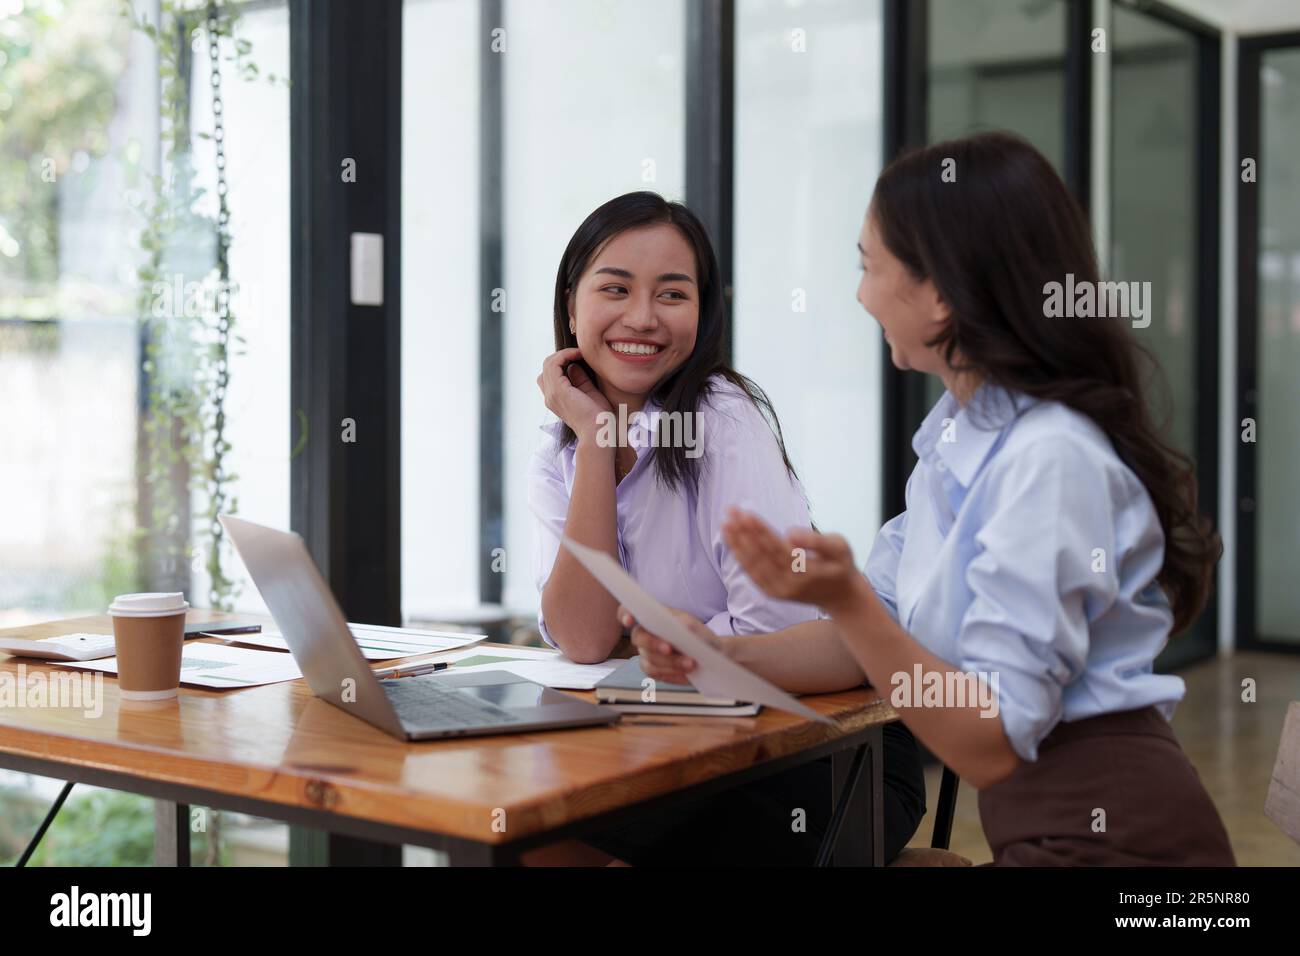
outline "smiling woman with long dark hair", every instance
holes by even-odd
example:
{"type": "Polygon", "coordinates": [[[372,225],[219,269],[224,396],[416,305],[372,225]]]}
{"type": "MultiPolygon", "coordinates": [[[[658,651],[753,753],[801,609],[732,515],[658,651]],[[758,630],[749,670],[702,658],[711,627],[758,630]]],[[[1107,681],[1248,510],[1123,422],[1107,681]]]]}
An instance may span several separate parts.
{"type": "MultiPolygon", "coordinates": [[[[980,816],[997,864],[1232,865],[1233,856],[1222,821],[1167,722],[1186,689],[1181,678],[1154,673],[1153,661],[1172,635],[1188,627],[1204,606],[1221,544],[1196,507],[1196,485],[1190,461],[1170,447],[1150,419],[1145,386],[1158,369],[1120,317],[1063,319],[1045,306],[1047,291],[1071,275],[1076,288],[1100,279],[1086,219],[1047,160],[1025,141],[1009,134],[987,133],[922,149],[894,161],[880,176],[858,240],[863,269],[858,301],[881,324],[895,366],[937,376],[947,389],[912,438],[918,461],[907,486],[906,510],[883,525],[861,574],[843,537],[798,530],[783,537],[757,516],[736,511],[723,529],[725,540],[759,586],[770,596],[822,606],[831,619],[817,622],[817,641],[837,640],[877,687],[895,689],[890,701],[922,742],[980,792],[980,816]],[[979,689],[979,694],[922,694],[916,674],[930,687],[979,689]],[[789,567],[792,547],[809,554],[801,574],[789,567]]],[[[694,665],[659,638],[636,628],[632,634],[651,677],[680,680],[694,665]]],[[[827,648],[824,667],[844,666],[827,648]]]]}
{"type": "MultiPolygon", "coordinates": [[[[620,561],[644,589],[729,645],[744,647],[815,622],[816,608],[767,596],[752,583],[722,537],[725,508],[742,504],[781,528],[812,528],[807,501],[785,451],[777,419],[762,389],[730,367],[723,356],[727,318],[716,257],[703,225],[687,207],[644,191],[617,197],[595,210],[576,230],[558,266],[554,302],[555,353],[546,359],[537,383],[556,418],[530,466],[528,499],[538,526],[539,631],[577,662],[607,659],[623,635],[614,600],[559,542],[566,535],[620,561]]],[[[591,841],[616,858],[629,863],[812,863],[831,810],[830,762],[818,761],[700,802],[668,817],[655,815],[591,841]],[[792,813],[802,807],[807,813],[806,831],[791,828],[792,813]]],[[[885,844],[889,859],[901,851],[924,813],[924,784],[915,740],[897,723],[885,729],[885,844]]],[[[795,641],[754,669],[779,686],[801,694],[842,690],[862,684],[862,673],[842,651],[848,665],[831,674],[804,667],[809,650],[795,641]]],[[[572,845],[551,861],[577,862],[572,845]]]]}
{"type": "Polygon", "coordinates": [[[635,579],[662,601],[698,612],[725,634],[774,630],[812,615],[805,608],[768,598],[752,587],[721,541],[722,502],[749,501],[777,524],[809,524],[805,495],[786,453],[777,417],[761,388],[729,366],[722,353],[727,321],[716,257],[702,224],[687,207],[646,191],[616,197],[593,211],[574,233],[557,269],[554,303],[555,352],[545,360],[537,383],[557,421],[547,429],[555,440],[539,449],[530,474],[530,505],[539,518],[545,552],[538,563],[542,636],[576,661],[603,661],[621,636],[613,599],[558,543],[562,533],[624,560],[635,579]]]}

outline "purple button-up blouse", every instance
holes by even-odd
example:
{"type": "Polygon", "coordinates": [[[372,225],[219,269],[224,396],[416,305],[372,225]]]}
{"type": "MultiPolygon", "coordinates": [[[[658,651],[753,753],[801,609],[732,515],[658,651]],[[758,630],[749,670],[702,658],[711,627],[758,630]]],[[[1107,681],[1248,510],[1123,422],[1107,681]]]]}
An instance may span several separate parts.
{"type": "MultiPolygon", "coordinates": [[[[715,376],[685,444],[699,452],[700,476],[697,490],[685,485],[671,491],[655,475],[649,444],[653,430],[633,417],[628,427],[628,440],[638,453],[635,465],[616,488],[618,556],[624,569],[649,593],[667,605],[689,612],[718,634],[767,633],[819,617],[816,607],[769,598],[755,586],[724,542],[720,529],[729,505],[752,511],[778,531],[811,525],[804,487],[787,472],[771,426],[746,393],[726,379],[715,376]]],[[[537,527],[536,578],[539,595],[552,570],[564,530],[575,471],[575,446],[558,448],[559,421],[541,426],[547,437],[530,462],[528,499],[537,527]]],[[[540,610],[537,623],[544,640],[556,646],[540,610]]],[[[649,401],[644,410],[649,420],[659,409],[649,401]]]]}

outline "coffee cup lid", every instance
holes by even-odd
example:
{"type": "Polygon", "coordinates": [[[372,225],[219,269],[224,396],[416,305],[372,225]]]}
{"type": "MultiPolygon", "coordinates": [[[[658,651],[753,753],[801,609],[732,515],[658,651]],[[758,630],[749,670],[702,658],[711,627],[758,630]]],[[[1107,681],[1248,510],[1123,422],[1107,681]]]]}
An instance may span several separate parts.
{"type": "Polygon", "coordinates": [[[127,617],[150,617],[171,615],[186,610],[189,605],[185,600],[182,592],[153,592],[119,595],[109,607],[108,614],[127,617]]]}

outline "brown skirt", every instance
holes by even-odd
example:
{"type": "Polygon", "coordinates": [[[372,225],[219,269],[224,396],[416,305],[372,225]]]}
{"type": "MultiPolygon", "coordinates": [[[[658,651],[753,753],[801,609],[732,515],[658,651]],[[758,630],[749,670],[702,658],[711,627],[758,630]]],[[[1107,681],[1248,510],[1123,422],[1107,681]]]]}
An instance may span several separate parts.
{"type": "Polygon", "coordinates": [[[1040,745],[1036,762],[1022,764],[1011,776],[979,793],[979,807],[984,833],[994,853],[994,865],[1053,866],[1235,866],[1235,861],[1222,820],[1195,770],[1178,743],[1169,724],[1155,707],[1059,723],[1040,745]]]}

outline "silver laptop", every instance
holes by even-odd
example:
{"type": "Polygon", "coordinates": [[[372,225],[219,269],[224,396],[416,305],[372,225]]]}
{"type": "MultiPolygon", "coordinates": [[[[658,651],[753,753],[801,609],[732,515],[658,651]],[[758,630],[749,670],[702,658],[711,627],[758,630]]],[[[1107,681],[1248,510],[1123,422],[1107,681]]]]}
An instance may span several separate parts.
{"type": "Polygon", "coordinates": [[[504,671],[423,675],[382,680],[376,677],[359,649],[342,612],[299,536],[224,515],[218,517],[239,553],[315,696],[400,738],[415,740],[606,724],[618,720],[618,711],[588,703],[504,671]]]}

